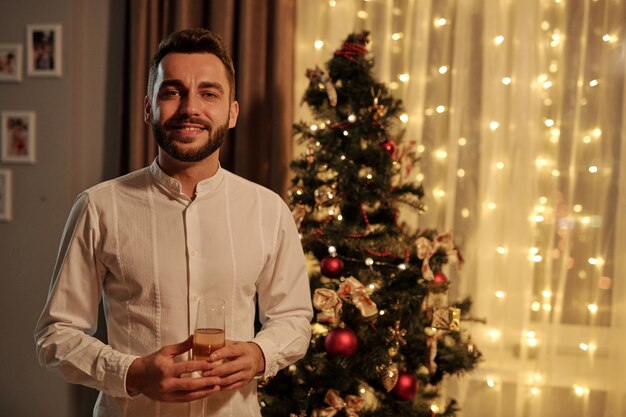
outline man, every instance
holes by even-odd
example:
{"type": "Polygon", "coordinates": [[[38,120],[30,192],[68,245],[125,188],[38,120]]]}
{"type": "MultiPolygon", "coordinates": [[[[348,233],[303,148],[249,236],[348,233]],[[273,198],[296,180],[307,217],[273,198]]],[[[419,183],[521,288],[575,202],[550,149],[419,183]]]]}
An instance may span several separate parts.
{"type": "Polygon", "coordinates": [[[200,416],[206,398],[205,416],[260,417],[255,378],[270,377],[305,354],[310,338],[311,303],[301,244],[290,211],[278,195],[221,169],[218,159],[220,145],[238,118],[238,104],[234,99],[234,68],[219,38],[207,30],[193,29],[174,33],[160,44],[151,64],[148,90],[145,102],[145,121],[150,124],[159,147],[158,157],[149,167],[92,187],[77,198],[66,226],[47,302],[35,331],[39,362],[61,373],[67,381],[91,386],[101,391],[94,416],[200,416]],[[212,353],[210,362],[189,360],[198,297],[207,296],[226,299],[226,346],[212,353]],[[108,346],[91,336],[96,328],[98,306],[102,295],[107,323],[108,346]],[[255,304],[258,300],[261,330],[254,335],[255,304]]]}

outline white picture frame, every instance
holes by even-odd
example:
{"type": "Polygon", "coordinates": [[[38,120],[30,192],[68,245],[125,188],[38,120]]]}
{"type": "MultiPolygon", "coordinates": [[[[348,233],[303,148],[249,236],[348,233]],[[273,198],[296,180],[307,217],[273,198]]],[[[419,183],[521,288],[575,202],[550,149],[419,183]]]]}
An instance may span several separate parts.
{"type": "Polygon", "coordinates": [[[0,43],[0,82],[21,82],[23,75],[23,45],[16,43],[0,43]]]}
{"type": "Polygon", "coordinates": [[[12,170],[4,168],[0,168],[0,221],[7,222],[12,221],[12,170]]]}
{"type": "Polygon", "coordinates": [[[0,161],[4,163],[11,163],[34,164],[36,161],[36,127],[35,112],[31,111],[2,111],[0,115],[0,161]]]}
{"type": "Polygon", "coordinates": [[[26,39],[27,51],[26,55],[27,69],[27,75],[33,77],[60,77],[62,74],[62,24],[30,24],[26,26],[26,39]]]}

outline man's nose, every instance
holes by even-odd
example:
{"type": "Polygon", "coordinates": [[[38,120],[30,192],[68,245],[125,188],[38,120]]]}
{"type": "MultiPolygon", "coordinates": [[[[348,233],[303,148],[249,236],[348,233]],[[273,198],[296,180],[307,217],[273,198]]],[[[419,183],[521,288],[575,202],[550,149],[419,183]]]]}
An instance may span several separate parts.
{"type": "Polygon", "coordinates": [[[182,98],[180,103],[179,110],[180,113],[188,115],[199,115],[200,105],[199,98],[191,94],[189,94],[182,98]]]}

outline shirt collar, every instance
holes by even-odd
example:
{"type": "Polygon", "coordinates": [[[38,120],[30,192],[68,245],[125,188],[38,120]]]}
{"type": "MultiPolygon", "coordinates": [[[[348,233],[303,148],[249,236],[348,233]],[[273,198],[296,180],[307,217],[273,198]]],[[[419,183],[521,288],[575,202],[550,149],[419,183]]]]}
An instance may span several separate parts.
{"type": "MultiPolygon", "coordinates": [[[[157,156],[149,167],[152,175],[156,182],[172,193],[178,195],[184,195],[182,192],[182,184],[176,179],[169,176],[162,170],[158,164],[158,158],[157,156]]],[[[220,165],[216,173],[212,176],[199,182],[196,186],[196,196],[201,197],[210,194],[221,185],[225,176],[224,171],[220,165]]]]}

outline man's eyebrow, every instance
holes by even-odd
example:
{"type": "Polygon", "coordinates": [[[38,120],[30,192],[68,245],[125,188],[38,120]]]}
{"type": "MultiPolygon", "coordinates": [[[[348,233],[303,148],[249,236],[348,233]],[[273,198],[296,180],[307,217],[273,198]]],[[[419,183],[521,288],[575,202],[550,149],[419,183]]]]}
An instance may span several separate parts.
{"type": "Polygon", "coordinates": [[[165,88],[172,87],[184,88],[184,85],[182,81],[177,79],[167,79],[169,80],[165,80],[159,85],[159,90],[161,90],[165,88]]]}
{"type": "Polygon", "coordinates": [[[204,81],[199,84],[199,88],[204,89],[213,89],[217,90],[222,94],[223,94],[225,90],[221,83],[215,82],[204,81]]]}

